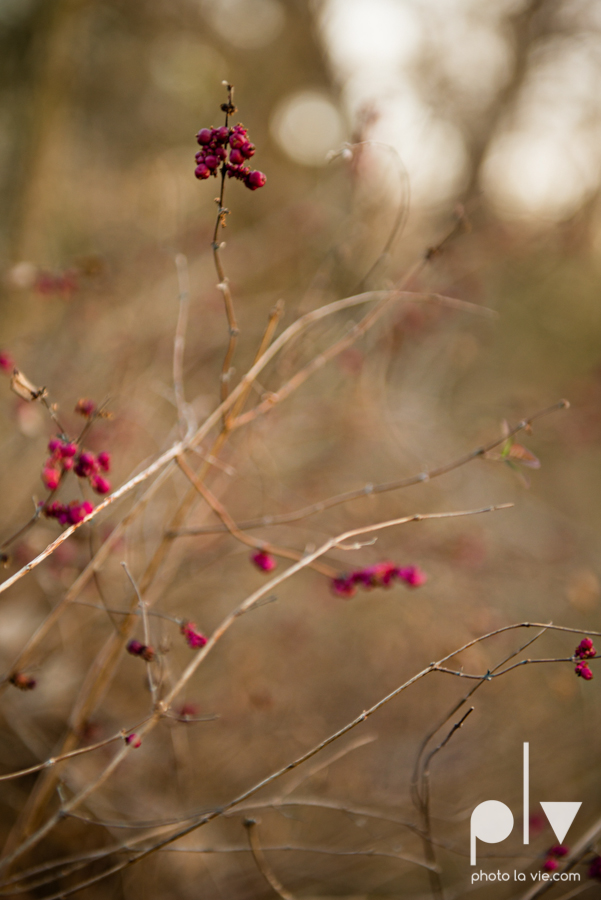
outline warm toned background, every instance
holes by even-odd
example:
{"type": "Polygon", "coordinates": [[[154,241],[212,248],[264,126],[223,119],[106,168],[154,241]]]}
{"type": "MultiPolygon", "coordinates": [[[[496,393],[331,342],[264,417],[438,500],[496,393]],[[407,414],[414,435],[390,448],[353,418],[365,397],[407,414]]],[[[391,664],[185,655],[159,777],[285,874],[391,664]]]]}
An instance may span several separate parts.
{"type": "MultiPolygon", "coordinates": [[[[357,554],[333,553],[341,570],[386,559],[421,565],[430,581],[417,593],[399,587],[343,601],[318,574],[303,572],[279,591],[277,601],[241,620],[188,687],[188,699],[217,721],[161,728],[81,812],[98,820],[149,820],[219,804],[311,746],[438,656],[497,626],[530,619],[599,629],[601,387],[599,82],[601,63],[601,19],[596,1],[323,0],[0,0],[1,350],[8,352],[35,383],[45,384],[74,428],[73,406],[82,395],[108,401],[115,419],[98,426],[90,446],[113,452],[116,485],[176,438],[171,363],[177,308],[176,253],[188,256],[193,297],[186,354],[186,393],[199,417],[214,408],[227,331],[210,252],[216,185],[193,179],[195,132],[220,120],[224,77],[235,84],[240,119],[248,126],[268,186],[254,193],[228,182],[229,223],[224,257],[242,330],[236,372],[250,362],[274,301],[285,299],[285,320],[354,290],[381,252],[400,207],[406,216],[389,254],[369,276],[367,287],[387,286],[451,227],[460,202],[473,226],[427,269],[420,286],[493,308],[498,320],[402,306],[271,415],[234,436],[211,483],[235,518],[287,511],[369,482],[390,481],[443,463],[498,435],[503,425],[567,396],[572,409],[545,420],[523,441],[543,462],[524,479],[500,463],[479,460],[433,483],[346,506],[291,526],[256,533],[301,550],[347,528],[408,513],[456,509],[513,501],[516,509],[472,520],[417,524],[389,532],[357,554]],[[357,138],[378,141],[349,161],[325,161],[327,152],[357,138]]],[[[566,663],[521,669],[479,691],[474,714],[432,767],[434,826],[437,836],[465,855],[472,807],[493,796],[512,805],[519,827],[499,853],[520,853],[521,742],[532,743],[532,800],[584,800],[574,839],[601,814],[599,680],[583,684],[566,663]]],[[[442,674],[426,680],[363,727],[377,739],[309,779],[295,795],[381,809],[412,821],[409,778],[419,739],[467,686],[442,674]]],[[[2,701],[1,771],[40,762],[57,746],[87,665],[113,627],[104,613],[80,606],[54,631],[33,672],[39,685],[33,693],[6,692],[2,701]]],[[[194,619],[205,632],[261,582],[244,549],[229,537],[180,538],[153,599],[164,611],[194,619]]],[[[248,853],[161,853],[81,897],[255,898],[273,896],[248,853]]],[[[276,851],[267,856],[284,885],[300,897],[430,897],[425,871],[391,859],[276,851]]],[[[0,602],[0,666],[3,670],[129,506],[129,500],[85,534],[83,530],[0,602]]],[[[404,829],[353,814],[300,808],[261,813],[264,844],[421,855],[421,845],[404,829]]],[[[41,408],[19,402],[4,379],[0,394],[2,534],[7,536],[29,516],[51,427],[41,408]]],[[[83,599],[98,604],[98,587],[117,609],[130,594],[119,561],[141,572],[185,483],[171,481],[83,599]]],[[[143,716],[149,706],[139,661],[128,657],[89,727],[95,741],[143,716]]],[[[123,831],[69,821],[28,860],[33,864],[117,841],[123,831]]],[[[347,314],[304,337],[260,383],[269,390],[349,327],[347,314]]],[[[240,815],[188,837],[182,848],[247,846],[240,815]]],[[[7,835],[34,784],[34,778],[0,784],[0,832],[7,835]]],[[[501,638],[462,657],[466,670],[484,672],[524,638],[501,638]]],[[[7,575],[51,541],[58,528],[45,521],[13,548],[7,575]]],[[[443,850],[444,881],[453,896],[462,896],[470,874],[465,856],[443,850]]],[[[164,642],[174,670],[190,659],[175,627],[156,620],[155,643],[164,642]]],[[[81,787],[111,756],[102,752],[64,770],[67,793],[81,787]]],[[[553,838],[548,826],[532,840],[530,859],[491,862],[536,867],[553,838]]],[[[570,656],[576,640],[552,635],[537,644],[541,656],[570,656]]],[[[208,521],[200,506],[191,521],[208,521]]],[[[518,896],[514,885],[497,896],[518,896]]]]}

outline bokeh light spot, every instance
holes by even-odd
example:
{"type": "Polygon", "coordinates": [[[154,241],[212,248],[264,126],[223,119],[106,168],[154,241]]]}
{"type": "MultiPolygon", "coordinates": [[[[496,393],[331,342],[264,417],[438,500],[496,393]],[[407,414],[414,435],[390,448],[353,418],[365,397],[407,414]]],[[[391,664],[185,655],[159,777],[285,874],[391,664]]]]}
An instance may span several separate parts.
{"type": "Polygon", "coordinates": [[[272,131],[278,143],[290,158],[303,165],[325,165],[327,153],[331,150],[337,149],[344,138],[344,128],[340,114],[332,102],[325,95],[312,91],[306,91],[287,98],[276,110],[273,116],[271,125],[272,131]]]}
{"type": "Polygon", "coordinates": [[[282,31],[285,20],[285,13],[281,0],[209,0],[206,4],[207,15],[213,28],[234,47],[251,50],[261,48],[271,43],[282,31]]]}

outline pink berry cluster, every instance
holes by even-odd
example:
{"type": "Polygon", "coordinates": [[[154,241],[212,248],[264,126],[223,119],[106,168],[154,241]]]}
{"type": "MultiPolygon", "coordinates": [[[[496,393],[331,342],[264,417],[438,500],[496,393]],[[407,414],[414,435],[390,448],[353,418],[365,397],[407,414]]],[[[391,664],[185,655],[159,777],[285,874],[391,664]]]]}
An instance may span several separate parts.
{"type": "Polygon", "coordinates": [[[111,458],[109,453],[103,451],[96,456],[88,451],[84,451],[79,454],[75,462],[74,472],[79,477],[88,479],[94,491],[99,494],[106,494],[110,492],[111,488],[111,484],[100,472],[106,473],[110,470],[111,458]]]}
{"type": "Polygon", "coordinates": [[[111,462],[110,454],[102,451],[96,458],[92,453],[85,451],[79,452],[77,444],[66,441],[61,438],[52,438],[48,445],[51,456],[46,459],[42,471],[42,481],[48,490],[56,490],[65,471],[73,470],[78,477],[87,478],[96,493],[103,494],[110,492],[111,488],[110,482],[99,473],[109,471],[111,462]]]}
{"type": "Polygon", "coordinates": [[[334,578],[331,585],[334,593],[344,597],[352,597],[356,592],[357,586],[367,590],[377,587],[389,587],[395,579],[403,582],[410,587],[419,587],[427,581],[427,575],[417,566],[400,567],[391,562],[383,562],[373,566],[353,571],[347,574],[334,578]]]}
{"type": "Polygon", "coordinates": [[[262,550],[258,550],[250,555],[251,560],[258,569],[264,572],[269,572],[274,570],[277,565],[275,558],[267,552],[262,550]]]}
{"type": "Polygon", "coordinates": [[[563,845],[557,845],[550,848],[547,852],[545,860],[542,867],[544,871],[549,872],[556,871],[559,867],[558,859],[565,857],[569,852],[569,848],[563,845]]]}
{"type": "Polygon", "coordinates": [[[197,141],[201,148],[195,157],[197,165],[195,171],[195,176],[202,181],[212,175],[216,176],[220,166],[224,166],[228,176],[240,180],[251,190],[255,190],[263,186],[266,182],[266,176],[260,171],[251,169],[246,163],[255,154],[255,148],[248,138],[247,130],[241,123],[230,128],[223,126],[216,128],[202,128],[197,135],[197,141]]]}
{"type": "Polygon", "coordinates": [[[55,500],[44,508],[44,515],[48,518],[54,518],[58,520],[61,525],[76,525],[83,521],[94,509],[93,503],[86,501],[81,502],[73,501],[68,504],[63,504],[55,500]]]}
{"type": "Polygon", "coordinates": [[[129,654],[140,657],[147,662],[152,662],[155,658],[155,651],[153,647],[144,644],[137,640],[133,639],[128,642],[126,649],[129,654]]]}
{"type": "Polygon", "coordinates": [[[575,650],[574,657],[579,660],[575,668],[576,675],[588,681],[593,679],[593,673],[588,665],[584,660],[592,658],[596,656],[596,650],[591,639],[585,637],[575,650]]]}
{"type": "Polygon", "coordinates": [[[187,621],[187,622],[182,623],[180,630],[184,636],[188,645],[192,649],[199,649],[203,647],[207,644],[207,638],[200,632],[198,630],[195,623],[187,621]]]}
{"type": "Polygon", "coordinates": [[[61,438],[54,438],[49,441],[48,448],[51,455],[46,460],[42,469],[42,481],[47,489],[53,491],[58,487],[63,472],[73,469],[74,465],[74,459],[78,452],[78,448],[77,444],[62,440],[61,438]]]}

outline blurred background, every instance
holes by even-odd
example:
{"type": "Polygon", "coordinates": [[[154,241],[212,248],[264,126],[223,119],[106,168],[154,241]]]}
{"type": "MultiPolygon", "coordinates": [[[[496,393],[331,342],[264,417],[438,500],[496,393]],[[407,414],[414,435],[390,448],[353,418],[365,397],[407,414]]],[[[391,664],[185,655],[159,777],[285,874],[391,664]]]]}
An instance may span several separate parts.
{"type": "MultiPolygon", "coordinates": [[[[496,460],[479,460],[433,482],[349,504],[285,527],[256,529],[253,534],[302,551],[339,532],[388,517],[513,502],[515,509],[476,519],[417,523],[384,533],[373,546],[327,558],[341,572],[389,559],[426,570],[426,586],[335,597],[323,576],[306,570],[277,591],[277,600],[239,621],[190,683],[185,702],[211,722],[165,722],[80,812],[100,825],[67,819],[26,861],[33,866],[124,840],[117,823],[171,818],[225,802],[334,731],[429,662],[488,630],[526,620],[600,629],[601,255],[601,10],[593,0],[108,0],[0,0],[0,196],[1,338],[5,373],[16,363],[35,384],[45,385],[74,434],[78,398],[106,401],[114,417],[94,426],[88,446],[113,453],[115,486],[171,444],[178,434],[171,372],[178,299],[175,256],[188,256],[192,300],[185,358],[185,395],[199,421],[216,406],[228,330],[210,251],[218,183],[194,180],[195,132],[221,122],[224,78],[234,84],[238,113],[257,149],[253,165],[268,175],[266,188],[253,192],[228,181],[224,262],[241,328],[234,378],[251,362],[275,301],[285,300],[284,327],[304,312],[361,289],[388,287],[450,231],[459,211],[471,222],[411,285],[494,309],[495,319],[418,304],[400,304],[367,335],[271,413],[234,433],[207,481],[236,520],[293,510],[342,491],[417,474],[474,449],[526,415],[567,396],[572,408],[542,421],[521,441],[541,460],[541,470],[513,469],[496,460]]],[[[432,765],[432,822],[447,896],[520,896],[516,884],[469,888],[469,816],[476,803],[495,797],[511,805],[518,824],[507,843],[482,853],[482,867],[538,870],[555,838],[542,816],[538,800],[583,800],[568,844],[601,816],[599,683],[577,680],[571,663],[524,667],[482,688],[474,698],[475,711],[432,765]],[[522,741],[532,744],[532,845],[520,845],[522,741]]],[[[420,841],[407,828],[356,812],[363,808],[415,823],[409,787],[419,741],[471,685],[439,674],[392,702],[357,733],[374,739],[296,784],[286,780],[256,802],[282,793],[348,809],[299,806],[260,811],[262,843],[275,849],[266,857],[286,889],[304,897],[432,897],[426,869],[392,857],[424,858],[420,841]]],[[[86,670],[114,627],[104,611],[75,605],[50,636],[32,670],[37,690],[2,697],[2,772],[43,761],[59,746],[86,670]]],[[[274,896],[247,850],[243,813],[227,817],[80,896],[249,898],[274,896]]],[[[265,577],[250,564],[248,550],[224,534],[177,538],[151,597],[158,610],[192,619],[207,633],[265,577]]],[[[75,536],[0,601],[0,658],[3,671],[133,503],[130,498],[75,536]]],[[[39,474],[53,429],[44,408],[15,398],[5,377],[0,395],[2,532],[7,537],[31,516],[32,499],[44,496],[39,474]]],[[[180,474],[167,482],[81,599],[124,609],[132,591],[118,562],[125,558],[139,578],[187,486],[180,474]]],[[[125,655],[110,690],[91,715],[83,742],[101,739],[143,718],[150,705],[140,661],[125,655]]],[[[264,373],[252,404],[345,332],[353,315],[343,314],[310,331],[264,373]]],[[[479,645],[457,661],[481,675],[528,639],[516,633],[479,645]]],[[[0,830],[6,839],[36,782],[34,776],[0,785],[0,830]]],[[[167,673],[180,671],[191,656],[175,624],[152,620],[153,643],[163,648],[167,673]]],[[[46,519],[11,547],[5,574],[10,575],[55,537],[60,527],[46,519]]],[[[66,797],[86,784],[112,757],[109,747],[61,770],[66,797]]],[[[569,658],[578,640],[547,633],[528,654],[569,658]]],[[[216,520],[199,504],[187,524],[212,525],[216,520]]],[[[57,883],[29,895],[49,896],[57,883]]],[[[62,499],[79,496],[69,483],[62,499]]]]}

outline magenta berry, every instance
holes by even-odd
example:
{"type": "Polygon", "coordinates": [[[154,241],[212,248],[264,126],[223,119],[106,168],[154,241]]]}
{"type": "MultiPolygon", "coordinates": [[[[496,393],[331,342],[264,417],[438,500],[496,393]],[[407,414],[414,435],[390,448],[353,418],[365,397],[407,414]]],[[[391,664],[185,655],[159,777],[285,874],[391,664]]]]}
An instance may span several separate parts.
{"type": "Polygon", "coordinates": [[[131,733],[125,737],[125,743],[130,746],[137,749],[141,746],[142,742],[139,736],[135,733],[131,733]]]}
{"type": "Polygon", "coordinates": [[[126,647],[127,651],[132,655],[140,657],[150,663],[155,657],[155,653],[154,648],[139,641],[132,638],[128,643],[126,647]]]}
{"type": "Polygon", "coordinates": [[[10,683],[22,691],[27,691],[32,690],[36,687],[37,683],[36,679],[24,673],[15,673],[9,679],[10,683]]]}
{"type": "Polygon", "coordinates": [[[334,593],[340,596],[348,598],[352,596],[356,593],[356,587],[351,577],[344,576],[340,576],[333,579],[332,580],[331,586],[334,593]]]}
{"type": "Polygon", "coordinates": [[[410,567],[400,568],[397,573],[398,578],[406,583],[409,587],[418,587],[423,585],[427,580],[427,575],[417,566],[408,566],[410,567]]]}
{"type": "Polygon", "coordinates": [[[103,495],[109,493],[111,489],[111,485],[109,481],[103,477],[99,475],[94,475],[90,480],[91,485],[94,491],[99,494],[103,495]]]}
{"type": "Polygon", "coordinates": [[[265,551],[259,550],[251,554],[251,560],[257,568],[264,572],[269,572],[274,570],[277,565],[276,561],[273,556],[265,551]]]}
{"type": "Polygon", "coordinates": [[[191,622],[184,622],[181,627],[181,632],[184,636],[189,647],[193,649],[199,649],[203,647],[207,644],[207,638],[202,633],[197,630],[195,623],[191,622]]]}
{"type": "Polygon", "coordinates": [[[252,190],[255,190],[265,185],[266,181],[266,176],[261,172],[257,170],[253,170],[245,177],[244,182],[246,186],[252,190]]]}
{"type": "Polygon", "coordinates": [[[574,656],[579,659],[584,659],[596,657],[596,650],[591,639],[589,638],[584,638],[575,650],[574,656]]]}
{"type": "Polygon", "coordinates": [[[77,458],[75,468],[75,472],[78,477],[87,478],[96,473],[98,466],[95,458],[93,454],[89,452],[81,452],[77,458]]]}
{"type": "Polygon", "coordinates": [[[89,399],[83,398],[76,403],[75,412],[85,418],[91,418],[96,411],[97,407],[95,402],[89,399]]]}
{"type": "Polygon", "coordinates": [[[93,504],[88,501],[80,503],[73,503],[69,505],[68,510],[69,520],[70,524],[75,525],[83,521],[94,509],[93,504]]]}
{"type": "Polygon", "coordinates": [[[580,677],[587,681],[593,680],[593,673],[587,664],[583,662],[581,662],[576,665],[575,670],[575,674],[580,677]]]}
{"type": "Polygon", "coordinates": [[[560,858],[565,857],[569,852],[569,848],[564,845],[553,845],[547,852],[547,856],[551,857],[560,858]]]}
{"type": "Polygon", "coordinates": [[[71,459],[77,454],[78,448],[76,444],[71,442],[66,442],[59,438],[52,438],[47,445],[54,461],[60,461],[64,465],[66,460],[71,459]]]}
{"type": "Polygon", "coordinates": [[[99,466],[102,471],[106,472],[110,471],[111,463],[111,455],[107,452],[103,451],[97,455],[97,462],[99,466]]]}
{"type": "Polygon", "coordinates": [[[42,470],[42,480],[46,488],[51,491],[56,490],[60,481],[60,472],[55,468],[47,466],[42,470]]]}
{"type": "Polygon", "coordinates": [[[545,872],[552,872],[557,870],[559,866],[557,860],[552,858],[547,858],[544,863],[542,867],[545,872]]]}

